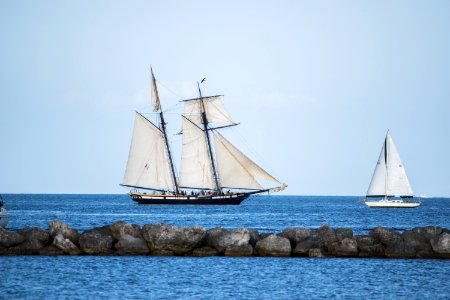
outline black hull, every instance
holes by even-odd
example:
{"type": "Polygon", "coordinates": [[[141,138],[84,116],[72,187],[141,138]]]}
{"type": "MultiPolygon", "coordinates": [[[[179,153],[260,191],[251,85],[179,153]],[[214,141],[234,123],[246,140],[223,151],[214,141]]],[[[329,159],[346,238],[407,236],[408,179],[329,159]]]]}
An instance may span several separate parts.
{"type": "Polygon", "coordinates": [[[238,205],[250,196],[250,194],[242,194],[230,196],[208,197],[200,197],[190,196],[176,197],[166,196],[168,197],[160,196],[140,195],[130,194],[132,200],[140,204],[166,205],[238,205]]]}

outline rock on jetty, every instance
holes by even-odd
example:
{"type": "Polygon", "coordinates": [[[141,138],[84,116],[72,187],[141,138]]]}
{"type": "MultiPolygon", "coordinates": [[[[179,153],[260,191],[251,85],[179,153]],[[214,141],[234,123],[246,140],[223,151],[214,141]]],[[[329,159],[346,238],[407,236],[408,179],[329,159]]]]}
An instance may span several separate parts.
{"type": "Polygon", "coordinates": [[[82,233],[59,221],[51,221],[48,226],[48,230],[33,227],[12,231],[0,228],[0,255],[141,255],[164,256],[220,256],[243,257],[255,256],[270,257],[331,257],[390,258],[450,258],[450,230],[444,228],[431,226],[414,228],[401,233],[384,227],[377,227],[370,231],[368,235],[353,235],[352,229],[344,228],[331,228],[326,224],[317,229],[301,228],[289,228],[277,233],[260,233],[255,230],[244,228],[229,230],[222,228],[205,229],[204,227],[178,227],[167,224],[148,224],[141,226],[120,221],[112,224],[87,230],[82,233]]]}

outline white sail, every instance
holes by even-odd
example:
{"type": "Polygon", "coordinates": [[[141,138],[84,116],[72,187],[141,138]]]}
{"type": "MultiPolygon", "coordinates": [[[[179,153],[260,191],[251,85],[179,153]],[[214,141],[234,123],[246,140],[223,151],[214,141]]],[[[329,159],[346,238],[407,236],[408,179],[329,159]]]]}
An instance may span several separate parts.
{"type": "Polygon", "coordinates": [[[367,194],[367,196],[413,196],[413,192],[402,163],[399,154],[390,134],[388,133],[382,148],[367,194]]]}
{"type": "Polygon", "coordinates": [[[221,185],[225,187],[249,189],[262,189],[262,186],[254,179],[257,178],[277,183],[281,183],[279,181],[269,174],[246,156],[220,134],[218,132],[214,132],[215,149],[216,153],[218,170],[221,185]]]}
{"type": "Polygon", "coordinates": [[[151,77],[152,75],[151,84],[151,96],[153,111],[156,112],[160,110],[161,108],[158,90],[157,89],[156,81],[152,69],[151,72],[151,77]]]}
{"type": "Polygon", "coordinates": [[[205,134],[202,129],[201,129],[186,118],[183,118],[183,136],[182,155],[180,167],[180,186],[183,187],[195,188],[216,189],[213,178],[211,161],[209,156],[209,152],[205,134]]]}
{"type": "Polygon", "coordinates": [[[163,136],[162,132],[152,123],[140,114],[136,113],[133,135],[127,164],[123,182],[124,185],[154,189],[169,190],[175,190],[174,183],[172,178],[163,136]]]}
{"type": "Polygon", "coordinates": [[[387,160],[387,175],[388,173],[387,181],[386,194],[389,196],[413,196],[413,192],[405,171],[404,167],[392,138],[388,132],[386,139],[386,142],[388,151],[387,160]]]}
{"type": "Polygon", "coordinates": [[[386,195],[386,173],[385,150],[385,144],[384,142],[377,162],[377,164],[375,170],[373,174],[372,179],[367,192],[367,196],[382,196],[386,195]]]}
{"type": "MultiPolygon", "coordinates": [[[[214,96],[212,97],[207,97],[203,98],[203,104],[204,102],[206,116],[209,123],[220,123],[224,125],[229,125],[234,124],[234,121],[226,110],[221,100],[221,96],[214,96]]],[[[195,100],[189,100],[185,102],[184,111],[184,116],[191,120],[197,125],[202,124],[202,120],[201,113],[202,111],[200,98],[195,100]]]]}

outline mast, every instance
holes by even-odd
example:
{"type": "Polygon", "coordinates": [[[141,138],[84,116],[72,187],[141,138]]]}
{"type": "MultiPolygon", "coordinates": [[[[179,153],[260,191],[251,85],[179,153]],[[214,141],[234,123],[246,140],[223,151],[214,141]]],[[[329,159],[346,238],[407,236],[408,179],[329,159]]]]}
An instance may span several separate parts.
{"type": "Polygon", "coordinates": [[[389,131],[388,132],[385,138],[384,152],[385,166],[386,171],[385,180],[385,193],[384,197],[385,199],[387,198],[388,184],[388,165],[387,160],[388,156],[387,145],[388,144],[387,142],[389,131]]]}
{"type": "Polygon", "coordinates": [[[175,173],[175,171],[173,161],[167,136],[166,129],[165,125],[166,125],[165,121],[164,120],[163,113],[161,110],[160,115],[161,127],[163,134],[167,152],[168,154],[171,170],[172,175],[173,179],[175,185],[176,193],[179,194],[179,188],[175,173]]]}
{"type": "Polygon", "coordinates": [[[179,194],[179,186],[177,180],[175,171],[171,152],[167,136],[165,123],[162,108],[159,100],[159,96],[156,84],[156,81],[151,67],[152,83],[152,87],[156,98],[156,111],[159,111],[160,121],[160,126],[163,133],[165,145],[169,159],[172,176],[174,182],[175,188],[176,193],[179,194]]]}
{"type": "Polygon", "coordinates": [[[199,82],[197,82],[200,99],[201,107],[202,121],[204,133],[205,133],[208,147],[209,155],[211,163],[213,174],[214,179],[217,191],[220,191],[220,187],[218,179],[217,172],[215,165],[215,163],[213,157],[211,143],[208,131],[208,121],[206,115],[204,101],[202,96],[200,87],[199,82]]]}

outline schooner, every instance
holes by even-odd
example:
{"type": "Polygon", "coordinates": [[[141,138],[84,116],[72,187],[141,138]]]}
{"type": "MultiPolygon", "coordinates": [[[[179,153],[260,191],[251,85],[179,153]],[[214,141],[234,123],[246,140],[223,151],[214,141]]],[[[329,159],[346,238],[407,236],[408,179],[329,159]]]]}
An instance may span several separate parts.
{"type": "Polygon", "coordinates": [[[191,99],[183,100],[184,106],[182,117],[182,146],[180,168],[179,174],[177,175],[168,137],[164,115],[159,96],[155,77],[151,68],[151,95],[153,111],[159,115],[159,122],[158,126],[153,123],[140,113],[136,111],[132,140],[122,186],[134,188],[129,194],[133,200],[141,204],[193,204],[210,205],[239,204],[251,195],[271,191],[282,191],[286,186],[259,166],[238,149],[219,132],[220,129],[238,125],[233,120],[223,105],[221,95],[211,96],[203,96],[198,82],[199,97],[191,99]],[[275,187],[264,188],[258,181],[258,179],[274,183],[275,187]],[[140,192],[141,189],[154,191],[152,193],[140,192]]]}
{"type": "Polygon", "coordinates": [[[421,203],[413,200],[413,192],[399,154],[391,136],[388,130],[377,163],[372,179],[367,192],[366,199],[364,199],[364,203],[370,207],[399,208],[412,208],[420,206],[421,203]],[[374,200],[377,198],[381,198],[381,200],[374,200]]]}

